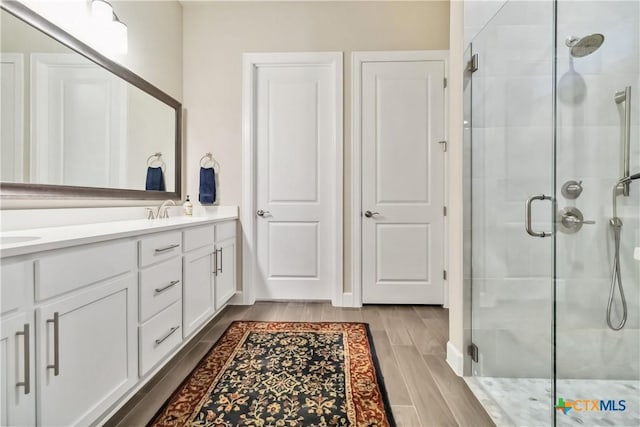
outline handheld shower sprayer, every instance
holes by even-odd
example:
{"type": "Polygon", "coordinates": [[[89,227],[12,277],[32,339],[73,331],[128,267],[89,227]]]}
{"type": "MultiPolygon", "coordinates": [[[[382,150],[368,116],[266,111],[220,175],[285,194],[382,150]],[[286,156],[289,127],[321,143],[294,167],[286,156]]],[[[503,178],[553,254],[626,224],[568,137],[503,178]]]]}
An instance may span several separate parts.
{"type": "Polygon", "coordinates": [[[618,181],[618,185],[623,185],[640,178],[640,172],[635,174],[634,174],[621,179],[618,181]]]}
{"type": "Polygon", "coordinates": [[[624,189],[628,187],[629,183],[640,178],[640,173],[636,173],[625,177],[616,182],[612,190],[612,202],[613,216],[610,221],[614,236],[614,249],[615,253],[613,263],[613,271],[607,307],[607,324],[613,330],[619,330],[623,328],[627,319],[627,305],[623,287],[620,265],[620,248],[622,221],[617,215],[617,196],[624,193],[624,189]],[[611,317],[611,313],[616,285],[619,291],[622,305],[622,317],[620,321],[617,325],[613,325],[611,317]]]}

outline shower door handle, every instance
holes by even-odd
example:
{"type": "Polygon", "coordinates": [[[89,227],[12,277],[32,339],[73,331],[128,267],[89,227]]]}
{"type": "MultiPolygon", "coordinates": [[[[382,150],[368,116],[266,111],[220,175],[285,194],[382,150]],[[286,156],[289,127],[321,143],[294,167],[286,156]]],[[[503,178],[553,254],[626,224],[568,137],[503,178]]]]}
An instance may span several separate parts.
{"type": "Polygon", "coordinates": [[[531,208],[533,201],[538,200],[552,200],[552,196],[542,195],[533,195],[528,198],[526,202],[525,209],[525,227],[528,234],[534,237],[540,237],[542,238],[551,236],[553,232],[537,232],[532,229],[532,221],[531,208]]]}

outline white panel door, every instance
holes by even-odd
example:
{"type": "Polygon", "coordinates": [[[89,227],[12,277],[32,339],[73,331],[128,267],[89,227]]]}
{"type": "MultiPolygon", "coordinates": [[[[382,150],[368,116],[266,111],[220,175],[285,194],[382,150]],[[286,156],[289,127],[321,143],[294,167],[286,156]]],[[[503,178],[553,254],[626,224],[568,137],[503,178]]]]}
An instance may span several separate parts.
{"type": "Polygon", "coordinates": [[[394,62],[365,62],[362,66],[361,118],[362,122],[362,259],[363,303],[443,304],[443,236],[444,164],[443,151],[439,141],[444,140],[444,61],[398,61],[394,62]]]}
{"type": "Polygon", "coordinates": [[[23,54],[0,53],[0,116],[0,141],[2,141],[0,155],[1,160],[0,171],[0,182],[23,182],[23,154],[24,114],[23,89],[24,85],[23,54]]]}
{"type": "Polygon", "coordinates": [[[282,64],[278,66],[261,67],[257,70],[255,110],[256,122],[256,207],[266,213],[256,216],[257,273],[255,294],[257,299],[331,299],[334,291],[336,272],[335,252],[337,216],[336,191],[336,107],[336,91],[335,68],[325,65],[311,65],[282,64]]]}
{"type": "Polygon", "coordinates": [[[126,130],[126,86],[119,78],[90,62],[79,59],[77,55],[59,54],[31,54],[32,77],[31,104],[33,125],[31,183],[87,186],[96,187],[121,187],[126,185],[126,130]]]}

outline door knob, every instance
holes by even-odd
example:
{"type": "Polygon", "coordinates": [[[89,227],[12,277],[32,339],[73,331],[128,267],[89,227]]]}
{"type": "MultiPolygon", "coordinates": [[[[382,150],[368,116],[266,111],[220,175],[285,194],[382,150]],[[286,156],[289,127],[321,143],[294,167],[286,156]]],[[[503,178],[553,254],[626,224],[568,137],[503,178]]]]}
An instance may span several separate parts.
{"type": "Polygon", "coordinates": [[[257,210],[256,214],[259,216],[263,217],[265,214],[269,214],[270,213],[269,211],[265,211],[261,209],[260,209],[258,210],[257,210]]]}
{"type": "Polygon", "coordinates": [[[364,213],[365,217],[370,218],[376,215],[380,215],[379,214],[378,212],[372,212],[368,210],[364,213]]]}

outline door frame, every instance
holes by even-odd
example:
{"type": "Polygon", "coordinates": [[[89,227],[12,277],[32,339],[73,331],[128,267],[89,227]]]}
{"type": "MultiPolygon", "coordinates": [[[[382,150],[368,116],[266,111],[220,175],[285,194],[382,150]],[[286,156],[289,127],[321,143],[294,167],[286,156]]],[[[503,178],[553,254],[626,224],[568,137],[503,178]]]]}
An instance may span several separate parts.
{"type": "MultiPolygon", "coordinates": [[[[362,107],[362,84],[361,80],[363,64],[371,62],[426,61],[442,61],[444,65],[444,128],[445,140],[448,140],[448,90],[445,82],[448,78],[448,66],[449,50],[426,50],[424,51],[376,51],[352,52],[351,105],[351,211],[350,219],[351,230],[351,283],[352,289],[351,294],[345,292],[344,301],[345,306],[362,307],[362,164],[362,119],[361,115],[362,107]]],[[[445,271],[448,264],[448,245],[447,216],[444,216],[443,253],[445,271]]],[[[445,207],[448,203],[447,167],[448,161],[447,150],[444,154],[444,170],[443,192],[445,207]]],[[[444,278],[444,307],[448,307],[448,281],[444,278]]]]}
{"type": "Polygon", "coordinates": [[[243,237],[242,246],[242,297],[234,299],[236,303],[250,305],[255,303],[255,277],[257,277],[257,261],[256,204],[256,169],[257,165],[256,158],[255,111],[257,72],[260,67],[280,67],[288,65],[315,66],[319,65],[331,67],[333,73],[335,96],[335,132],[331,149],[335,154],[335,167],[336,187],[334,191],[336,211],[335,223],[334,252],[336,267],[332,297],[333,306],[342,305],[343,285],[343,56],[342,52],[288,52],[286,53],[244,53],[242,68],[242,200],[240,216],[243,237]]]}

